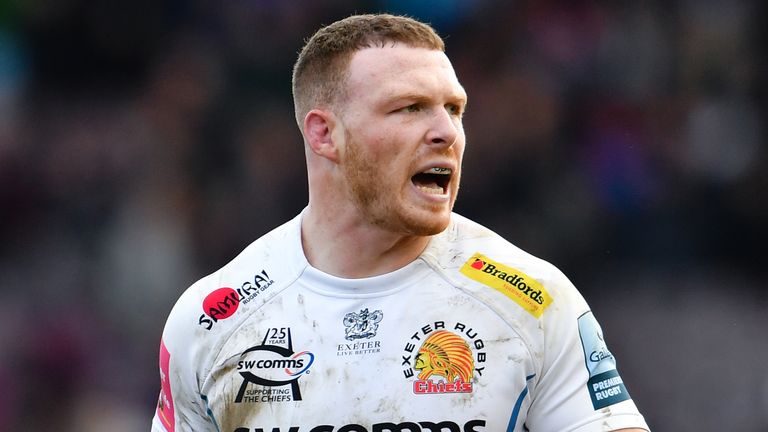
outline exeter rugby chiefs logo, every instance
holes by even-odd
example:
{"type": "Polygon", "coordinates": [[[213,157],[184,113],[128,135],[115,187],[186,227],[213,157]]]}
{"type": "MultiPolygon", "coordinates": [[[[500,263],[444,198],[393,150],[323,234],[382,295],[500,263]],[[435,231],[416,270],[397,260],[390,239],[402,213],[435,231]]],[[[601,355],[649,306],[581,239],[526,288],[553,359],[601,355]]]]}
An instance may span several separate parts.
{"type": "Polygon", "coordinates": [[[447,330],[445,321],[438,321],[433,324],[422,327],[420,332],[415,333],[405,345],[405,353],[402,357],[405,378],[417,377],[412,386],[415,394],[471,393],[476,376],[482,376],[487,355],[483,350],[484,344],[475,330],[459,322],[452,326],[452,330],[447,330]]]}
{"type": "Polygon", "coordinates": [[[459,336],[446,330],[441,330],[435,332],[424,341],[416,356],[414,368],[420,372],[418,376],[419,380],[425,380],[434,375],[441,376],[453,383],[457,378],[464,382],[471,381],[474,363],[468,343],[459,336]]]}
{"type": "Polygon", "coordinates": [[[236,403],[248,402],[255,403],[261,402],[266,403],[297,401],[302,400],[298,379],[308,373],[314,361],[315,355],[308,351],[293,352],[290,328],[269,328],[262,344],[249,348],[242,353],[237,364],[237,369],[243,380],[235,399],[236,403]]]}

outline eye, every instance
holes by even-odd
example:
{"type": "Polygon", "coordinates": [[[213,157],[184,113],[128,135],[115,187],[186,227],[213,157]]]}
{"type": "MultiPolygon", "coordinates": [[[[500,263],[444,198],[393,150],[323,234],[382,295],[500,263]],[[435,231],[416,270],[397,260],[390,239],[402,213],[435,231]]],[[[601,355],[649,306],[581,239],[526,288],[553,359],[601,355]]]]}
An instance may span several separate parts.
{"type": "Polygon", "coordinates": [[[422,108],[420,104],[416,103],[414,103],[402,108],[401,109],[402,112],[413,113],[421,111],[422,108]]]}
{"type": "Polygon", "coordinates": [[[459,116],[460,118],[463,114],[463,109],[460,105],[454,104],[446,104],[445,107],[448,112],[452,115],[459,116]]]}

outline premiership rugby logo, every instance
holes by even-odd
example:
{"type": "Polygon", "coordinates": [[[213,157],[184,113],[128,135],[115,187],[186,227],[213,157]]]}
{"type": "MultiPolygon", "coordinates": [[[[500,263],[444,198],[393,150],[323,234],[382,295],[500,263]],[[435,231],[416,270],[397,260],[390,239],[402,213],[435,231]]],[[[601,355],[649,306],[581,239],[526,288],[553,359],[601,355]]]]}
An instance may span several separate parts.
{"type": "Polygon", "coordinates": [[[405,346],[401,364],[406,367],[403,372],[406,379],[416,378],[412,384],[412,389],[415,394],[472,393],[474,384],[485,368],[486,354],[483,350],[485,346],[483,341],[475,330],[461,322],[457,322],[447,330],[445,321],[438,321],[433,324],[421,327],[419,332],[414,333],[405,346]]]}
{"type": "Polygon", "coordinates": [[[599,409],[630,399],[628,392],[616,368],[616,363],[615,359],[608,349],[600,326],[590,310],[578,318],[577,322],[585,360],[585,365],[590,377],[587,383],[587,387],[595,410],[599,409]]]}
{"type": "Polygon", "coordinates": [[[496,290],[508,297],[536,318],[540,318],[546,309],[552,302],[552,298],[541,283],[530,276],[519,270],[494,261],[480,253],[476,253],[461,267],[460,272],[471,279],[475,280],[496,290]]]}

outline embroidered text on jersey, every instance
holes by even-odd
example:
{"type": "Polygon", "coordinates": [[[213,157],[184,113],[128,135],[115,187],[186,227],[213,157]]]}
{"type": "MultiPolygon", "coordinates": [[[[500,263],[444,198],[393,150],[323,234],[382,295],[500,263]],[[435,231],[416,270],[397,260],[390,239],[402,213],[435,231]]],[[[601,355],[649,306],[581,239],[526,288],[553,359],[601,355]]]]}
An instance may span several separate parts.
{"type": "Polygon", "coordinates": [[[552,302],[552,297],[540,283],[525,273],[516,269],[494,261],[479,253],[475,253],[461,268],[460,272],[470,278],[495,289],[514,301],[536,318],[540,318],[544,311],[552,302]]]}

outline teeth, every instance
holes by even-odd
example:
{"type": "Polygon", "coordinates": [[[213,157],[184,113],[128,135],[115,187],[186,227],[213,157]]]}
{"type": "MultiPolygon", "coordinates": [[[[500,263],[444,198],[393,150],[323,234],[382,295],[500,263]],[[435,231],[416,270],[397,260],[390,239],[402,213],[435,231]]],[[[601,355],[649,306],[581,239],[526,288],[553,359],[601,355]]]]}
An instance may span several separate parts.
{"type": "Polygon", "coordinates": [[[452,170],[449,168],[434,167],[422,172],[425,174],[437,174],[446,175],[451,174],[452,170]]]}
{"type": "Polygon", "coordinates": [[[435,195],[442,195],[444,192],[443,188],[435,185],[436,186],[423,185],[419,185],[418,188],[424,192],[435,195]]]}

